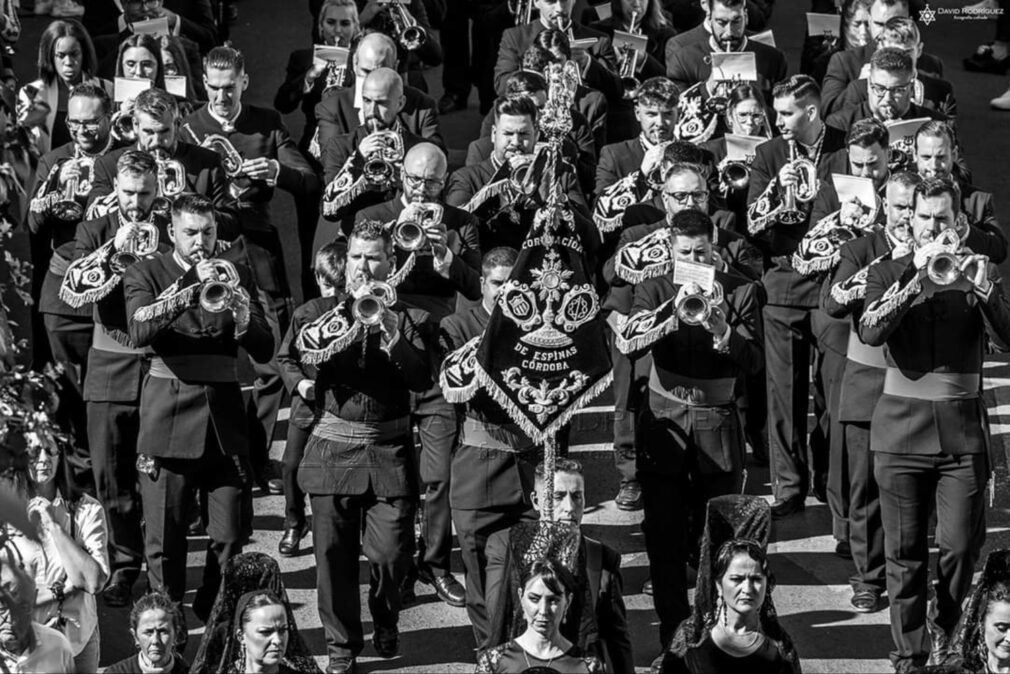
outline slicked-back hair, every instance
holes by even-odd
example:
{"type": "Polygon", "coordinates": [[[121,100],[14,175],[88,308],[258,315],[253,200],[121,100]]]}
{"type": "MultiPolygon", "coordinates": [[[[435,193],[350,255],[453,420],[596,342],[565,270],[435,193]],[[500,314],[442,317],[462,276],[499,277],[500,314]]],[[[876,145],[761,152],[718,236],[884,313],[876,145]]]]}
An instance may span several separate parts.
{"type": "Polygon", "coordinates": [[[482,275],[485,275],[495,268],[500,267],[514,267],[518,257],[518,253],[516,249],[506,246],[501,246],[490,249],[482,258],[481,265],[482,275]]]}
{"type": "Polygon", "coordinates": [[[163,89],[151,88],[140,93],[135,100],[134,109],[134,114],[144,113],[156,119],[160,119],[169,113],[174,121],[179,117],[179,108],[176,98],[163,89]]]}
{"type": "MultiPolygon", "coordinates": [[[[555,462],[555,474],[560,473],[566,473],[584,476],[583,465],[577,460],[566,457],[558,457],[555,462]]],[[[546,467],[544,463],[540,461],[535,468],[535,475],[536,479],[541,481],[546,478],[546,467]]]]}
{"type": "Polygon", "coordinates": [[[745,0],[706,0],[710,10],[713,8],[715,3],[717,2],[728,8],[733,9],[741,7],[745,7],[745,0]]]}
{"type": "Polygon", "coordinates": [[[910,54],[901,49],[890,47],[883,47],[877,49],[871,57],[870,62],[871,70],[875,70],[910,75],[914,72],[914,62],[910,54]]]}
{"type": "Polygon", "coordinates": [[[800,106],[813,105],[819,108],[821,99],[821,91],[816,81],[808,75],[798,74],[788,77],[775,85],[772,91],[773,100],[792,96],[800,106]]]}
{"type": "Polygon", "coordinates": [[[891,174],[888,179],[887,184],[892,184],[900,186],[907,189],[914,189],[922,182],[923,178],[916,173],[908,171],[899,171],[891,174]]]}
{"type": "Polygon", "coordinates": [[[734,110],[739,104],[748,100],[756,100],[764,111],[765,107],[765,101],[763,96],[757,88],[755,83],[748,82],[744,82],[734,86],[730,91],[727,101],[727,110],[734,110]]]}
{"type": "Polygon", "coordinates": [[[174,198],[171,211],[173,220],[185,213],[196,215],[210,216],[214,220],[215,211],[213,202],[207,197],[199,193],[187,192],[178,195],[174,198]]]}
{"type": "Polygon", "coordinates": [[[947,122],[940,120],[931,120],[922,125],[917,131],[915,135],[915,144],[917,145],[920,138],[926,137],[941,138],[946,138],[952,151],[956,146],[957,140],[955,132],[951,126],[947,122]]]}
{"type": "Polygon", "coordinates": [[[577,582],[574,576],[563,564],[551,557],[546,557],[533,562],[528,570],[521,579],[521,587],[524,591],[532,580],[539,577],[545,586],[553,593],[571,598],[577,587],[577,582]]]}
{"type": "Polygon", "coordinates": [[[571,57],[571,50],[569,38],[566,33],[556,28],[548,28],[537,34],[534,39],[534,44],[543,48],[559,60],[569,60],[571,57]]]}
{"type": "Polygon", "coordinates": [[[147,34],[131,34],[120,43],[116,61],[116,76],[124,77],[123,56],[127,50],[133,48],[142,48],[147,50],[151,53],[157,64],[157,73],[153,82],[154,88],[165,89],[164,72],[164,64],[159,41],[154,36],[147,34]]]}
{"type": "Polygon", "coordinates": [[[522,69],[528,71],[540,74],[546,73],[547,66],[554,64],[560,64],[565,61],[564,57],[556,55],[539,45],[533,44],[523,53],[522,62],[522,69]]]}
{"type": "Polygon", "coordinates": [[[512,73],[507,77],[505,87],[505,97],[510,98],[518,96],[529,95],[541,92],[546,92],[548,88],[546,80],[539,72],[535,72],[531,70],[521,70],[512,73]]]}
{"type": "Polygon", "coordinates": [[[73,38],[77,40],[81,50],[81,69],[83,78],[88,78],[94,76],[97,70],[98,64],[93,43],[89,33],[79,22],[72,19],[61,19],[51,22],[40,35],[37,64],[38,76],[45,84],[53,84],[58,76],[55,66],[55,47],[60,38],[73,38]]]}
{"type": "Polygon", "coordinates": [[[880,121],[874,118],[866,118],[856,121],[850,128],[846,137],[846,146],[856,146],[864,148],[868,148],[875,144],[883,148],[887,148],[889,144],[889,133],[887,127],[880,121]]]}
{"type": "Polygon", "coordinates": [[[921,198],[934,198],[946,194],[950,196],[952,204],[953,212],[956,217],[960,212],[960,190],[954,181],[943,178],[925,178],[915,188],[915,197],[916,201],[921,198]]]}
{"type": "Polygon", "coordinates": [[[679,91],[677,87],[670,79],[660,76],[647,79],[636,90],[635,101],[636,105],[650,106],[654,105],[663,108],[676,107],[679,99],[679,91]]]}
{"type": "Polygon", "coordinates": [[[670,222],[670,228],[671,234],[675,236],[694,237],[703,237],[711,241],[713,230],[713,223],[709,215],[693,208],[680,211],[674,215],[670,222]]]}
{"type": "Polygon", "coordinates": [[[877,42],[880,46],[884,43],[900,44],[905,47],[913,47],[919,44],[921,40],[921,34],[914,20],[909,17],[896,16],[891,18],[886,22],[882,31],[877,38],[877,42]]]}
{"type": "Polygon", "coordinates": [[[381,221],[373,219],[365,219],[355,224],[347,240],[356,239],[366,241],[382,241],[387,250],[392,247],[392,238],[390,232],[381,221]]]}
{"type": "Polygon", "coordinates": [[[224,45],[218,46],[210,50],[204,60],[204,70],[205,72],[211,69],[224,70],[233,70],[240,75],[245,72],[246,61],[242,52],[232,47],[230,42],[226,42],[224,45]]]}
{"type": "Polygon", "coordinates": [[[137,177],[157,174],[157,163],[152,155],[146,151],[138,150],[128,150],[121,154],[116,163],[116,169],[117,175],[124,174],[137,177]]]}
{"type": "Polygon", "coordinates": [[[524,96],[512,99],[508,98],[501,98],[496,101],[494,108],[494,115],[496,123],[502,115],[517,116],[525,116],[529,117],[534,125],[536,124],[538,115],[538,109],[534,101],[528,97],[524,96]]]}
{"type": "Polygon", "coordinates": [[[105,88],[100,85],[88,82],[84,82],[74,87],[69,94],[68,100],[77,97],[84,97],[96,99],[100,102],[103,114],[107,115],[112,112],[112,100],[105,88]]]}

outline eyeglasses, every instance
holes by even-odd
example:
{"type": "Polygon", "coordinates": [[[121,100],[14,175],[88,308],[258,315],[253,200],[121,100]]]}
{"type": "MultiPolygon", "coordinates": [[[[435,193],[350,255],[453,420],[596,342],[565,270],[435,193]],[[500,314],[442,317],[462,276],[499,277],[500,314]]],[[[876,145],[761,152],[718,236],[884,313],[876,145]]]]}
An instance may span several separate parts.
{"type": "Polygon", "coordinates": [[[759,112],[752,113],[744,112],[735,112],[734,115],[737,120],[743,121],[747,120],[753,122],[760,122],[764,120],[765,116],[763,113],[759,112]]]}
{"type": "Polygon", "coordinates": [[[83,130],[89,133],[95,133],[99,131],[102,121],[90,121],[86,122],[77,120],[72,120],[68,119],[66,122],[67,127],[70,131],[74,132],[83,130]]]}
{"type": "Polygon", "coordinates": [[[709,191],[703,191],[677,192],[666,191],[664,190],[663,194],[678,203],[683,204],[689,201],[700,202],[708,198],[709,191]]]}
{"type": "Polygon", "coordinates": [[[907,94],[913,82],[910,82],[905,84],[892,87],[887,87],[873,83],[869,83],[869,91],[877,98],[882,98],[886,95],[897,96],[907,94]]]}
{"type": "Polygon", "coordinates": [[[404,172],[403,175],[405,182],[412,187],[421,187],[434,189],[440,187],[444,184],[445,180],[444,178],[425,178],[404,172]]]}
{"type": "Polygon", "coordinates": [[[159,7],[162,5],[163,0],[125,0],[124,5],[125,6],[133,8],[137,8],[142,6],[145,8],[151,9],[159,7]]]}
{"type": "Polygon", "coordinates": [[[30,460],[35,461],[44,453],[50,457],[57,457],[60,453],[60,449],[58,444],[54,442],[31,442],[27,449],[27,453],[30,460]]]}

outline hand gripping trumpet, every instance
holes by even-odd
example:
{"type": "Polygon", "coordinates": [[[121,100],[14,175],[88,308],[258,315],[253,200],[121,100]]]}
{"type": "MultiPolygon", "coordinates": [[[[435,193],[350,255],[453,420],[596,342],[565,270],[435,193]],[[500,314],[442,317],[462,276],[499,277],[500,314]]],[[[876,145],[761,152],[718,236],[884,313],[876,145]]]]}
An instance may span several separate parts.
{"type": "Polygon", "coordinates": [[[427,242],[426,228],[441,223],[444,211],[442,204],[418,202],[411,204],[402,211],[393,230],[393,239],[396,245],[406,251],[410,252],[422,249],[427,242]]]}
{"type": "Polygon", "coordinates": [[[369,183],[383,187],[391,186],[397,179],[397,165],[402,161],[404,156],[402,139],[399,134],[391,130],[376,130],[372,135],[378,134],[382,142],[382,148],[365,156],[362,172],[364,179],[369,183]]]}
{"type": "MultiPolygon", "coordinates": [[[[212,276],[200,280],[202,285],[199,295],[199,304],[206,311],[210,313],[220,313],[232,308],[239,289],[240,280],[235,266],[230,261],[214,258],[211,262],[213,266],[212,276]]],[[[198,263],[205,258],[202,251],[196,257],[198,263]]]]}
{"type": "Polygon", "coordinates": [[[708,319],[713,309],[722,304],[724,296],[722,285],[714,280],[711,291],[707,292],[699,287],[697,291],[687,294],[678,301],[676,305],[677,316],[680,321],[688,325],[700,325],[708,319]]]}
{"type": "Polygon", "coordinates": [[[409,51],[414,51],[426,43],[428,38],[426,31],[418,23],[415,17],[410,13],[405,4],[397,0],[382,0],[388,7],[393,27],[393,32],[398,38],[403,47],[409,51]]]}
{"type": "Polygon", "coordinates": [[[387,308],[396,302],[397,296],[393,286],[383,281],[370,280],[358,288],[355,299],[352,305],[352,314],[357,321],[366,326],[370,327],[380,324],[387,308]]]}
{"type": "Polygon", "coordinates": [[[242,174],[243,157],[237,150],[228,138],[219,134],[212,134],[205,137],[200,143],[202,147],[209,149],[217,153],[221,157],[222,163],[226,176],[233,179],[242,174]]]}
{"type": "Polygon", "coordinates": [[[127,239],[122,248],[116,250],[110,258],[109,264],[113,271],[119,274],[123,274],[127,268],[139,261],[142,255],[149,254],[157,250],[159,235],[158,230],[152,222],[140,222],[132,223],[136,228],[133,234],[127,239]]]}
{"type": "Polygon", "coordinates": [[[795,140],[789,140],[790,165],[799,172],[799,178],[798,185],[786,186],[779,219],[784,224],[797,224],[806,218],[806,213],[798,207],[799,203],[807,203],[815,199],[818,189],[817,167],[812,160],[798,155],[795,140]]]}
{"type": "Polygon", "coordinates": [[[152,152],[157,164],[157,185],[158,195],[153,202],[152,209],[161,212],[170,211],[174,197],[184,190],[186,182],[186,172],[184,166],[178,161],[170,157],[164,149],[156,148],[152,152]]]}
{"type": "Polygon", "coordinates": [[[933,242],[940,244],[941,250],[928,260],[926,267],[927,276],[935,284],[939,286],[946,286],[955,283],[963,274],[961,269],[962,257],[958,255],[961,245],[960,236],[952,229],[948,228],[942,231],[933,242]]]}
{"type": "MultiPolygon", "coordinates": [[[[91,190],[94,159],[86,156],[81,156],[79,150],[74,158],[68,161],[77,167],[77,171],[64,182],[60,199],[53,204],[52,211],[53,216],[62,221],[67,222],[79,221],[84,215],[84,207],[77,201],[77,197],[85,197],[91,190]]],[[[57,178],[62,171],[62,170],[55,171],[57,178]]]]}

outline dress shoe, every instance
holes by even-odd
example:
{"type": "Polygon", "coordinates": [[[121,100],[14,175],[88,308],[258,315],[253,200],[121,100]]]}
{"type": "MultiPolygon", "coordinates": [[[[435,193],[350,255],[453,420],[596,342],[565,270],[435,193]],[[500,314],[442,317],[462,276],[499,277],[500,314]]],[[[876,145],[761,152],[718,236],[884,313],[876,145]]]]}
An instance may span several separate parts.
{"type": "Polygon", "coordinates": [[[272,478],[266,481],[267,491],[270,495],[284,495],[284,490],[283,481],[279,478],[272,478]]]}
{"type": "Polygon", "coordinates": [[[644,594],[651,596],[653,595],[653,584],[651,578],[645,581],[642,586],[641,591],[644,594]]]}
{"type": "Polygon", "coordinates": [[[804,499],[798,495],[775,501],[771,507],[773,519],[779,519],[791,516],[792,515],[804,511],[805,507],[804,499]]]}
{"type": "Polygon", "coordinates": [[[882,605],[880,593],[872,590],[862,590],[854,592],[850,601],[853,607],[860,613],[873,613],[879,611],[882,607],[882,605]]]}
{"type": "Polygon", "coordinates": [[[663,665],[666,655],[666,651],[664,650],[651,662],[649,670],[650,674],[660,674],[663,670],[663,665]]]}
{"type": "Polygon", "coordinates": [[[132,598],[132,584],[121,578],[113,580],[105,589],[102,593],[103,599],[107,607],[123,607],[128,605],[132,598]]]}
{"type": "Polygon", "coordinates": [[[373,647],[378,655],[383,658],[392,658],[398,656],[398,632],[397,628],[389,628],[376,626],[372,638],[373,647]]]}
{"type": "Polygon", "coordinates": [[[626,511],[636,511],[642,509],[642,490],[640,484],[636,481],[632,480],[621,484],[620,489],[615,499],[615,503],[618,509],[626,511]]]}
{"type": "Polygon", "coordinates": [[[963,60],[963,65],[966,70],[974,72],[1001,74],[1005,74],[1010,68],[1010,56],[1005,55],[999,59],[995,56],[991,45],[980,45],[973,55],[963,60]]]}
{"type": "Polygon", "coordinates": [[[187,537],[201,537],[206,535],[206,530],[201,518],[198,517],[190,523],[187,529],[187,537]]]}
{"type": "Polygon", "coordinates": [[[327,674],[354,674],[356,667],[355,661],[352,657],[351,659],[346,659],[331,661],[326,670],[327,674]]]}
{"type": "Polygon", "coordinates": [[[467,102],[466,98],[454,94],[446,93],[438,100],[438,108],[439,114],[444,115],[459,110],[463,110],[467,108],[467,102]]]}
{"type": "Polygon", "coordinates": [[[417,579],[431,586],[439,598],[448,605],[459,608],[465,607],[465,589],[451,573],[436,576],[429,567],[418,567],[417,579]]]}
{"type": "Polygon", "coordinates": [[[1004,111],[1010,111],[1010,89],[1009,89],[997,98],[991,99],[990,106],[992,109],[1004,111]]]}
{"type": "Polygon", "coordinates": [[[299,549],[300,541],[308,534],[310,530],[307,520],[301,527],[287,527],[284,532],[278,546],[278,550],[279,554],[286,557],[290,557],[296,555],[299,549]]]}
{"type": "Polygon", "coordinates": [[[852,559],[852,554],[851,547],[848,541],[838,541],[836,545],[835,552],[836,555],[844,559],[852,559]]]}

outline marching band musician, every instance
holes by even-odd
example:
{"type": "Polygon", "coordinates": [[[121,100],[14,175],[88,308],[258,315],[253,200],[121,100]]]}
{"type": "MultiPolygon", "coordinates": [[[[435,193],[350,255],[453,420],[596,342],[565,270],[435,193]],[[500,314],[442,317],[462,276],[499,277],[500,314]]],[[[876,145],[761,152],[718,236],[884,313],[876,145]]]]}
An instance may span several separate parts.
{"type": "Polygon", "coordinates": [[[862,103],[838,110],[827,117],[826,123],[844,131],[850,128],[855,121],[870,117],[886,122],[904,119],[916,119],[925,117],[936,120],[946,120],[944,113],[916,104],[912,99],[914,85],[916,81],[916,73],[912,56],[899,49],[887,47],[878,49],[871,58],[867,86],[870,96],[862,103]]]}
{"type": "Polygon", "coordinates": [[[423,31],[424,38],[410,43],[402,32],[407,24],[397,16],[398,12],[394,3],[382,3],[375,0],[355,0],[358,7],[362,27],[370,33],[382,33],[396,40],[399,67],[398,71],[406,82],[426,92],[427,86],[421,68],[439,66],[443,64],[443,52],[439,36],[433,30],[426,4],[421,0],[403,0],[399,2],[413,20],[418,31],[423,31]]]}
{"type": "Polygon", "coordinates": [[[666,74],[682,92],[699,82],[708,82],[712,76],[711,53],[754,52],[759,88],[767,94],[779,82],[785,79],[787,66],[784,54],[774,47],[749,40],[744,31],[747,19],[746,0],[703,0],[708,6],[706,21],[709,27],[710,35],[706,41],[698,42],[675,51],[667,51],[666,74]]]}
{"type": "Polygon", "coordinates": [[[316,230],[313,250],[350,232],[356,213],[363,208],[379,204],[392,198],[397,190],[396,175],[402,165],[403,153],[422,141],[399,120],[399,114],[406,104],[402,78],[393,69],[382,67],[374,70],[367,75],[362,86],[362,112],[365,120],[352,132],[332,138],[323,150],[324,188],[322,215],[316,230]],[[364,170],[369,164],[378,162],[382,158],[384,175],[380,177],[368,176],[364,170]]]}
{"type": "MultiPolygon", "coordinates": [[[[209,96],[209,103],[181,121],[181,137],[185,142],[218,152],[230,182],[229,191],[233,198],[256,286],[265,293],[269,301],[268,311],[275,314],[281,333],[286,331],[290,316],[291,291],[284,267],[281,238],[271,215],[270,206],[276,187],[289,192],[298,200],[319,196],[320,185],[317,176],[290,137],[278,112],[242,103],[249,82],[244,54],[228,45],[211,49],[204,61],[204,83],[209,96]]],[[[263,486],[269,479],[269,450],[283,393],[283,385],[277,364],[273,361],[264,366],[255,366],[257,376],[250,405],[250,418],[253,434],[249,441],[255,481],[263,486]]]]}
{"type": "Polygon", "coordinates": [[[609,36],[573,21],[572,14],[574,0],[534,0],[534,6],[539,12],[539,18],[529,23],[505,30],[499,49],[498,58],[495,68],[495,88],[499,96],[504,95],[505,78],[511,73],[521,69],[521,57],[534,42],[538,33],[549,28],[556,28],[569,34],[573,40],[596,39],[595,43],[586,50],[573,50],[572,59],[578,64],[584,85],[600,92],[609,100],[618,100],[624,91],[617,70],[616,58],[609,36]]]}
{"type": "MultiPolygon", "coordinates": [[[[825,117],[840,109],[837,99],[841,96],[850,83],[863,78],[868,63],[878,47],[877,40],[883,31],[889,20],[895,17],[910,17],[908,0],[873,0],[870,6],[870,30],[871,38],[867,44],[858,48],[840,50],[831,56],[822,85],[822,112],[825,117]]],[[[943,77],[943,65],[940,59],[928,53],[922,53],[915,61],[915,70],[939,77],[943,77]]]]}
{"type": "MultiPolygon", "coordinates": [[[[318,124],[318,149],[321,154],[334,137],[354,132],[367,118],[368,112],[362,98],[362,92],[365,80],[370,73],[379,68],[396,69],[397,51],[395,42],[387,35],[380,33],[370,33],[360,38],[351,57],[350,74],[345,77],[350,81],[346,86],[325,92],[314,111],[318,124]]],[[[440,146],[445,146],[439,130],[438,112],[435,101],[422,91],[405,83],[403,87],[404,104],[397,114],[397,118],[411,134],[430,141],[440,146]]]]}
{"type": "Polygon", "coordinates": [[[893,250],[906,245],[912,235],[911,226],[915,187],[922,180],[913,173],[899,172],[888,176],[883,206],[886,211],[884,226],[875,225],[867,234],[842,244],[839,250],[839,263],[821,288],[820,305],[824,312],[836,319],[849,319],[849,333],[837,407],[837,420],[841,424],[847,461],[846,466],[831,466],[832,470],[845,470],[849,480],[848,507],[848,539],[855,571],[850,580],[853,594],[850,602],[858,612],[871,613],[882,609],[881,597],[886,588],[884,552],[884,531],[881,524],[878,486],[873,475],[873,454],[870,448],[870,423],[874,408],[882,393],[886,365],[882,348],[866,345],[859,339],[858,328],[864,306],[867,268],[877,260],[889,258],[893,250]]]}
{"type": "MultiPolygon", "coordinates": [[[[465,569],[466,605],[478,649],[489,645],[490,619],[485,600],[485,586],[487,565],[486,548],[488,538],[497,531],[506,530],[517,522],[535,518],[529,496],[533,488],[537,446],[486,393],[478,392],[477,396],[459,409],[460,429],[451,459],[450,506],[465,569]]],[[[481,303],[462,309],[440,321],[441,350],[446,353],[456,350],[483,333],[488,324],[501,288],[508,279],[518,256],[516,249],[498,247],[486,252],[481,263],[481,303]]]]}
{"type": "MultiPolygon", "coordinates": [[[[806,374],[815,340],[811,323],[813,310],[817,305],[817,284],[794,271],[790,258],[809,226],[809,207],[800,199],[816,195],[817,183],[826,179],[830,154],[844,147],[845,133],[824,124],[820,117],[820,91],[810,76],[794,75],[777,85],[773,91],[773,102],[780,135],[758,146],[751,169],[749,191],[748,228],[755,241],[773,261],[761,280],[768,297],[763,313],[768,400],[769,445],[774,496],[773,515],[783,517],[803,509],[809,488],[807,450],[807,391],[809,378],[806,374]]],[[[815,476],[816,484],[826,479],[819,474],[815,476]]],[[[822,467],[815,463],[817,474],[822,467]]]]}
{"type": "MultiPolygon", "coordinates": [[[[401,192],[396,199],[359,211],[356,221],[375,220],[386,223],[398,248],[395,259],[399,269],[410,263],[413,267],[397,285],[397,296],[404,305],[426,311],[435,322],[453,313],[458,293],[470,300],[480,300],[478,221],[474,216],[461,209],[441,203],[441,192],[446,180],[447,160],[441,149],[430,143],[420,143],[409,150],[403,164],[401,192]],[[403,249],[414,245],[398,233],[402,222],[414,222],[423,227],[421,248],[413,251],[403,249]],[[432,203],[441,209],[440,221],[426,221],[426,210],[432,203]]],[[[418,578],[435,588],[437,596],[450,605],[461,607],[465,605],[464,589],[451,574],[450,557],[452,545],[451,517],[449,504],[450,466],[456,424],[452,406],[446,402],[437,384],[424,394],[412,397],[412,418],[417,424],[421,441],[420,480],[426,487],[421,529],[423,545],[417,569],[418,578]]]]}
{"type": "Polygon", "coordinates": [[[671,255],[677,261],[716,267],[710,287],[675,282],[671,273],[644,281],[635,288],[631,317],[619,334],[620,347],[624,352],[650,350],[652,359],[641,429],[643,438],[637,459],[645,513],[644,529],[650,565],[655,606],[660,619],[660,642],[665,650],[677,626],[690,612],[687,594],[687,551],[696,539],[686,526],[691,513],[699,523],[707,499],[714,496],[738,492],[742,486],[744,459],[743,433],[735,404],[737,379],[762,369],[763,355],[757,284],[720,267],[711,240],[714,225],[708,216],[691,208],[676,214],[670,221],[671,255]],[[639,334],[631,326],[650,314],[665,323],[663,329],[639,334]],[[704,297],[705,309],[696,314],[689,313],[689,296],[704,297]],[[696,496],[688,499],[689,483],[696,496]]]}
{"type": "MultiPolygon", "coordinates": [[[[68,98],[66,124],[72,141],[45,153],[39,161],[35,177],[36,192],[29,206],[27,222],[33,241],[33,259],[35,263],[35,287],[40,288],[37,305],[53,360],[65,368],[64,378],[69,385],[61,393],[61,401],[75,430],[76,450],[86,450],[86,413],[82,396],[93,329],[91,307],[72,307],[59,298],[59,289],[69,263],[74,258],[74,232],[84,213],[83,205],[93,184],[94,163],[111,148],[111,102],[108,94],[101,85],[85,83],[74,87],[68,98]]],[[[73,462],[76,475],[89,485],[91,478],[82,462],[88,456],[79,456],[73,462]]]]}
{"type": "MultiPolygon", "coordinates": [[[[433,381],[427,353],[433,348],[427,313],[395,303],[382,303],[377,325],[365,326],[346,301],[329,300],[332,309],[323,316],[348,327],[342,332],[318,327],[316,334],[356,335],[341,351],[335,346],[327,359],[319,363],[315,387],[317,414],[298,473],[298,484],[311,498],[318,591],[318,611],[325,631],[331,672],[350,672],[364,645],[358,587],[359,556],[363,551],[371,568],[369,607],[374,627],[373,644],[380,657],[394,657],[398,649],[398,616],[401,604],[400,590],[409,567],[412,549],[416,494],[410,470],[412,443],[410,420],[410,393],[428,391],[433,381]],[[351,321],[362,330],[353,334],[351,321]]],[[[378,221],[364,220],[355,225],[347,241],[346,291],[353,298],[360,298],[374,281],[386,282],[392,269],[393,246],[389,231],[378,221]]],[[[303,328],[300,339],[304,341],[319,321],[303,328]]]]}
{"type": "Polygon", "coordinates": [[[133,260],[170,250],[166,218],[151,212],[157,188],[157,164],[148,153],[132,150],[119,155],[115,184],[118,209],[95,220],[83,222],[77,227],[75,261],[70,266],[62,284],[61,296],[94,312],[95,325],[84,388],[88,422],[88,435],[97,495],[105,507],[109,525],[111,577],[102,595],[108,606],[127,606],[143,563],[144,543],[141,525],[141,500],[137,488],[137,433],[139,428],[141,383],[148,370],[149,354],[131,344],[121,277],[129,260],[116,261],[118,255],[131,255],[133,260]]]}
{"type": "Polygon", "coordinates": [[[948,180],[926,179],[916,187],[911,242],[869,268],[864,310],[858,327],[861,340],[873,346],[885,345],[886,367],[883,390],[872,414],[870,447],[874,454],[874,474],[879,488],[894,650],[890,657],[897,670],[923,665],[932,650],[932,661],[944,663],[985,535],[985,485],[989,474],[987,418],[981,395],[981,374],[986,335],[1003,347],[1010,341],[1010,308],[997,271],[986,256],[962,247],[955,234],[952,246],[946,230],[954,226],[960,207],[956,186],[948,180]],[[939,553],[935,600],[927,607],[928,548],[929,518],[935,493],[936,539],[939,553]],[[941,273],[932,266],[939,255],[947,255],[951,273],[941,273]]]}
{"type": "Polygon", "coordinates": [[[202,582],[193,602],[194,613],[205,622],[219,586],[221,570],[230,558],[241,551],[241,512],[248,451],[247,422],[237,375],[237,350],[240,345],[258,362],[267,362],[274,354],[274,339],[248,268],[220,258],[224,247],[218,241],[214,204],[207,196],[186,193],[173,200],[170,237],[175,250],[138,262],[127,269],[124,286],[130,340],[138,348],[149,347],[154,355],[141,389],[141,413],[137,446],[140,487],[145,523],[145,552],[150,587],[166,592],[174,602],[181,602],[186,590],[186,565],[188,500],[196,487],[207,514],[206,529],[210,538],[202,582]]]}
{"type": "MultiPolygon", "coordinates": [[[[446,189],[445,202],[450,205],[465,208],[477,216],[481,224],[479,238],[482,253],[502,245],[520,250],[532,223],[535,207],[530,205],[531,199],[519,197],[508,183],[512,182],[517,168],[529,165],[529,157],[535,150],[539,134],[537,124],[539,113],[537,106],[530,98],[520,97],[515,99],[499,98],[495,104],[495,124],[493,128],[494,151],[489,158],[475,165],[462,167],[450,175],[446,189]],[[496,192],[491,188],[501,184],[501,189],[496,192]],[[475,197],[481,202],[475,204],[475,197]]],[[[587,211],[586,203],[572,170],[563,170],[555,179],[561,180],[569,204],[573,207],[577,218],[587,211]]],[[[582,237],[592,239],[593,233],[589,232],[582,237]]],[[[596,248],[591,244],[587,249],[596,248]]]]}
{"type": "Polygon", "coordinates": [[[99,200],[111,193],[118,156],[127,149],[138,149],[151,152],[158,161],[160,154],[162,166],[159,170],[159,197],[170,198],[183,192],[194,192],[206,196],[214,204],[216,231],[224,241],[232,239],[240,232],[233,200],[229,193],[227,179],[219,156],[214,152],[181,140],[179,109],[175,98],[163,90],[152,88],[137,95],[132,112],[137,139],[132,146],[111,151],[95,163],[93,188],[89,200],[92,206],[99,200]]]}

